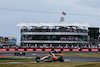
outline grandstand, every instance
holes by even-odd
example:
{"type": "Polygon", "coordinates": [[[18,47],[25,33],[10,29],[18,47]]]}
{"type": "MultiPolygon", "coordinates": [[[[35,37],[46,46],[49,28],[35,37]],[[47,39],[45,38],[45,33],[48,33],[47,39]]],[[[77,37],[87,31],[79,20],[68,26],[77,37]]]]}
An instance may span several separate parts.
{"type": "Polygon", "coordinates": [[[17,38],[15,37],[6,37],[0,36],[0,46],[15,46],[16,44],[17,38]]]}
{"type": "Polygon", "coordinates": [[[16,26],[19,27],[23,27],[21,30],[21,46],[32,46],[41,47],[39,46],[50,47],[50,46],[53,47],[51,46],[56,47],[60,46],[64,47],[74,45],[78,46],[83,45],[87,45],[89,43],[88,38],[88,28],[86,28],[90,25],[86,23],[82,24],[76,23],[72,24],[64,23],[20,23],[16,26]]]}

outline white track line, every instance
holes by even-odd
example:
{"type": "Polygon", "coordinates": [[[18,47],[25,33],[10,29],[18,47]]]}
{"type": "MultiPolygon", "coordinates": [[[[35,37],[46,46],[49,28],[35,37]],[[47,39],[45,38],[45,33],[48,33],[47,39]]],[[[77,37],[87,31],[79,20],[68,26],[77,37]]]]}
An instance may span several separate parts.
{"type": "Polygon", "coordinates": [[[33,57],[29,57],[17,56],[13,56],[11,57],[22,58],[35,58],[33,57]]]}
{"type": "Polygon", "coordinates": [[[30,54],[33,55],[37,55],[35,54],[30,54]]]}
{"type": "Polygon", "coordinates": [[[64,59],[65,63],[66,62],[72,61],[69,59],[64,59]]]}

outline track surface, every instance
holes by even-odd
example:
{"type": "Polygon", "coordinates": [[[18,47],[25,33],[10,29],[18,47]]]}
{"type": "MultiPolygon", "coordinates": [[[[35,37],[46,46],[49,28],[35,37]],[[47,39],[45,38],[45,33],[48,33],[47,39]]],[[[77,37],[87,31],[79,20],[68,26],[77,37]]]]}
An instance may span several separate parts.
{"type": "MultiPolygon", "coordinates": [[[[65,62],[100,62],[100,57],[83,57],[69,56],[64,56],[65,60],[65,62]]],[[[14,53],[15,52],[0,52],[0,56],[5,56],[17,57],[30,58],[35,58],[37,55],[42,54],[48,54],[48,52],[25,52],[26,55],[24,56],[15,56],[14,53]]],[[[66,53],[85,53],[83,52],[63,52],[66,53]]],[[[100,53],[100,52],[85,52],[87,53],[91,53],[95,54],[96,53],[100,53]]],[[[40,57],[43,57],[45,55],[40,55],[40,57]]]]}

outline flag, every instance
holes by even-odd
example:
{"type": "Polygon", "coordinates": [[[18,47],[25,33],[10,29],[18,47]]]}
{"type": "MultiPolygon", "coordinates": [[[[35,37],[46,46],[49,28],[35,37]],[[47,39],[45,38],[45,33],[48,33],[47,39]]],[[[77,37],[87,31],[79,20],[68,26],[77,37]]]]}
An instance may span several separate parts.
{"type": "Polygon", "coordinates": [[[64,15],[66,15],[66,13],[64,12],[61,13],[64,15]]]}
{"type": "Polygon", "coordinates": [[[64,21],[64,17],[60,17],[61,20],[59,21],[64,21]]]}

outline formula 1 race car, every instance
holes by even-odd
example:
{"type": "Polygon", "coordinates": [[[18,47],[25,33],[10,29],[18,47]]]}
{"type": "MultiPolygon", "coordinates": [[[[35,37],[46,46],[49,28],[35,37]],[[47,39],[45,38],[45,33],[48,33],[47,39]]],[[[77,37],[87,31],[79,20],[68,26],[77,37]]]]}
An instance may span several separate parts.
{"type": "MultiPolygon", "coordinates": [[[[50,53],[52,53],[56,56],[63,56],[62,52],[60,51],[56,51],[58,50],[49,52],[50,53]]],[[[48,55],[49,55],[50,54],[48,54],[48,55]]]]}
{"type": "Polygon", "coordinates": [[[41,58],[39,57],[41,56],[37,56],[35,60],[37,61],[35,62],[40,62],[41,61],[46,62],[50,62],[57,61],[64,62],[64,58],[62,52],[61,54],[61,50],[60,52],[58,51],[53,51],[49,52],[49,54],[46,54],[48,55],[41,58]]]}
{"type": "Polygon", "coordinates": [[[15,52],[14,55],[25,55],[25,53],[23,53],[19,51],[20,52],[15,52]]]}

